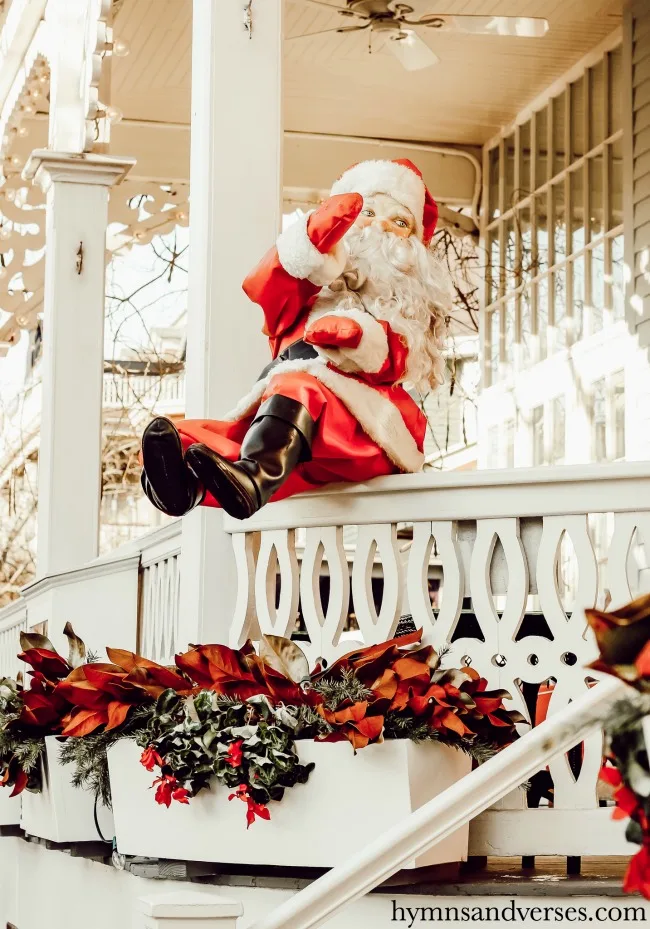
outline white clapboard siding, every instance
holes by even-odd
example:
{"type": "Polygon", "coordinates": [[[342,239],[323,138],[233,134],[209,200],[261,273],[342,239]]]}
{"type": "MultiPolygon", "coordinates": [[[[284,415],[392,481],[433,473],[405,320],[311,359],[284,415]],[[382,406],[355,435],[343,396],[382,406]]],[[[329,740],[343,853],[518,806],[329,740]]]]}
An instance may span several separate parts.
{"type": "Polygon", "coordinates": [[[624,46],[627,93],[624,102],[626,121],[624,166],[626,266],[630,269],[627,298],[629,320],[638,332],[641,346],[650,345],[650,6],[646,0],[639,0],[628,7],[625,21],[624,46]]]}

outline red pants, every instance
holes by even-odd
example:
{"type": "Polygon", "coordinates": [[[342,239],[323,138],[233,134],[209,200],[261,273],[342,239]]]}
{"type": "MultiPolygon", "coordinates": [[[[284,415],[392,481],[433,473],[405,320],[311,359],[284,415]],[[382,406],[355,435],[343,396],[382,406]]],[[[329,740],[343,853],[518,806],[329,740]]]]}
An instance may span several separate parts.
{"type": "MultiPolygon", "coordinates": [[[[279,500],[332,482],[351,481],[358,482],[399,471],[381,447],[371,440],[354,416],[349,412],[340,399],[314,376],[305,372],[285,372],[272,377],[259,403],[276,394],[296,400],[308,410],[316,425],[311,450],[311,460],[298,465],[272,499],[279,500]]],[[[237,421],[199,420],[183,420],[176,424],[185,449],[194,443],[203,443],[226,458],[235,461],[240,457],[240,447],[255,414],[237,421]]],[[[215,506],[220,505],[209,493],[202,505],[215,506]]]]}

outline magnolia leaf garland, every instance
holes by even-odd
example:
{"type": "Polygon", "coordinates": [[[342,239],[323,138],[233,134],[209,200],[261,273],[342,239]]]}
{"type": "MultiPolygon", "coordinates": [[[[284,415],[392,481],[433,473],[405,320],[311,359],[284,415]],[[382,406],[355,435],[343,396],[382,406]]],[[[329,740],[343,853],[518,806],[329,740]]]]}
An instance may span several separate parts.
{"type": "Polygon", "coordinates": [[[463,749],[480,761],[518,737],[514,726],[524,718],[504,706],[505,691],[487,689],[487,682],[473,668],[442,669],[440,652],[421,644],[421,630],[346,654],[324,671],[319,666],[310,674],[307,658],[295,642],[276,636],[263,636],[258,653],[249,641],[240,650],[221,645],[197,645],[175,658],[174,670],[126,650],[107,648],[108,663],[91,661],[84,644],[68,623],[64,631],[69,643],[69,658],[61,658],[47,637],[23,632],[21,659],[31,668],[28,688],[11,681],[0,682],[0,779],[17,793],[24,789],[39,790],[40,760],[46,735],[69,736],[62,749],[62,761],[74,763],[73,783],[93,790],[104,802],[111,802],[106,750],[120,738],[132,738],[142,749],[142,764],[155,775],[153,786],[156,801],[168,807],[173,802],[186,804],[215,779],[231,791],[229,798],[245,803],[247,823],[269,817],[268,802],[281,800],[286,789],[307,781],[313,765],[302,765],[296,745],[298,740],[349,741],[354,751],[389,738],[438,741],[463,749]]]}

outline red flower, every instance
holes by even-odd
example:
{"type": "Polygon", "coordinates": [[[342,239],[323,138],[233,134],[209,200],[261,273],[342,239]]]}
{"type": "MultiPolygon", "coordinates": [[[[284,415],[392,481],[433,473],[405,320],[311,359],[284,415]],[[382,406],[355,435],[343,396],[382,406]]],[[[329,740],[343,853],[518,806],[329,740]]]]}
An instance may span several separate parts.
{"type": "Polygon", "coordinates": [[[247,804],[247,809],[246,816],[248,829],[257,817],[266,820],[270,820],[270,813],[267,807],[254,801],[248,792],[248,785],[244,784],[239,784],[235,790],[236,791],[228,796],[229,801],[236,798],[241,800],[247,804]]]}
{"type": "Polygon", "coordinates": [[[227,763],[234,767],[239,767],[242,763],[242,751],[243,739],[239,739],[229,745],[226,757],[227,763]]]}
{"type": "Polygon", "coordinates": [[[162,759],[158,753],[155,750],[153,746],[150,746],[143,751],[139,762],[144,766],[147,771],[152,772],[155,766],[162,767],[163,763],[162,759]]]}
{"type": "Polygon", "coordinates": [[[156,802],[169,808],[172,799],[183,804],[188,804],[190,795],[188,791],[171,775],[163,775],[154,780],[152,787],[156,787],[155,798],[156,802]]]}

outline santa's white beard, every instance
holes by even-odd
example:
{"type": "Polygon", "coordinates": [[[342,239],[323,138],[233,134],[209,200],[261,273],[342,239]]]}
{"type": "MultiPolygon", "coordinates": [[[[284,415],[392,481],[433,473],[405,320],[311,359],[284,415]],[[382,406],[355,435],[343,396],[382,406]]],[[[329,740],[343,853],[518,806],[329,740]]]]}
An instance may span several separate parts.
{"type": "Polygon", "coordinates": [[[322,291],[318,303],[319,314],[331,302],[341,309],[361,306],[377,318],[387,321],[393,330],[404,337],[409,349],[408,365],[405,380],[422,393],[444,381],[444,364],[441,349],[452,301],[449,277],[437,260],[415,236],[404,238],[370,227],[361,228],[353,226],[345,236],[344,243],[348,252],[348,262],[340,278],[322,291]]]}

